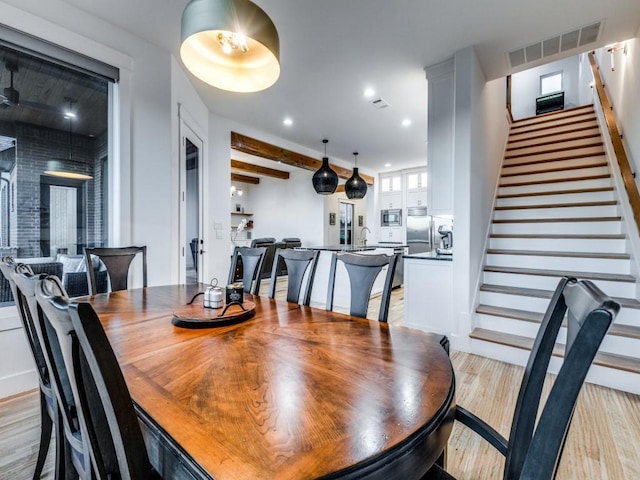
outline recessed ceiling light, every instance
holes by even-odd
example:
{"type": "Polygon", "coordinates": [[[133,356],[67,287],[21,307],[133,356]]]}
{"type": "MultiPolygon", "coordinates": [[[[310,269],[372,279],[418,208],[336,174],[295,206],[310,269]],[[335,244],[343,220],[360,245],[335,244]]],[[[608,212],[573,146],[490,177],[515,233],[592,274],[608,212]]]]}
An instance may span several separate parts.
{"type": "Polygon", "coordinates": [[[364,90],[363,95],[368,98],[372,97],[375,95],[375,91],[373,88],[369,87],[364,90]]]}
{"type": "Polygon", "coordinates": [[[384,166],[388,168],[389,167],[391,167],[391,163],[385,163],[384,166]]]}
{"type": "Polygon", "coordinates": [[[286,126],[291,126],[293,124],[293,120],[291,118],[287,117],[285,119],[284,117],[283,124],[286,126]]]}
{"type": "Polygon", "coordinates": [[[412,123],[411,119],[407,118],[406,118],[402,120],[401,124],[403,127],[407,127],[411,125],[412,123]]]}

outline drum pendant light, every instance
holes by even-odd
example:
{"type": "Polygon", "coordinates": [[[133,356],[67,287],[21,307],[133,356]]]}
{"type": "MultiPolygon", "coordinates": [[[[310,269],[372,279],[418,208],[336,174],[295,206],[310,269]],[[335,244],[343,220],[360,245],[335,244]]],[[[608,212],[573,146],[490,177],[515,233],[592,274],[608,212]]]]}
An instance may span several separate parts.
{"type": "Polygon", "coordinates": [[[358,152],[354,152],[355,164],[352,176],[346,181],[345,186],[345,193],[348,199],[363,199],[367,192],[367,186],[364,180],[360,177],[358,173],[357,160],[358,152]]]}
{"type": "Polygon", "coordinates": [[[249,0],[191,0],[183,12],[182,19],[180,56],[184,64],[196,77],[213,86],[227,91],[238,92],[256,92],[266,89],[276,82],[280,74],[279,53],[279,36],[274,24],[264,11],[249,0]]]}
{"type": "Polygon", "coordinates": [[[338,182],[338,176],[336,172],[329,167],[329,160],[326,154],[326,146],[328,142],[327,138],[322,140],[325,146],[325,155],[322,160],[322,167],[314,173],[312,180],[315,191],[319,194],[326,195],[333,194],[337,188],[338,182]]]}

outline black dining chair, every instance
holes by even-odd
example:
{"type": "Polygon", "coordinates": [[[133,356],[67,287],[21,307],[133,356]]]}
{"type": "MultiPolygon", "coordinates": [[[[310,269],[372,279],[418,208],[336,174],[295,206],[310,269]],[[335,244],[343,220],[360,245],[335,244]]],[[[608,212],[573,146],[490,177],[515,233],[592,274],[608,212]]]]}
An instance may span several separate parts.
{"type": "Polygon", "coordinates": [[[280,272],[279,264],[281,258],[286,266],[288,284],[287,285],[287,302],[300,303],[300,297],[306,272],[308,271],[307,280],[304,284],[304,297],[301,302],[304,306],[310,304],[312,289],[319,253],[317,250],[306,250],[278,249],[276,252],[271,274],[269,294],[269,298],[275,298],[277,280],[280,272]]]}
{"type": "Polygon", "coordinates": [[[68,331],[66,335],[59,335],[54,326],[48,321],[48,316],[52,313],[49,308],[43,309],[43,297],[41,293],[43,281],[47,286],[47,296],[62,296],[67,298],[66,291],[58,277],[51,275],[41,275],[39,276],[24,276],[17,280],[30,295],[27,297],[33,306],[34,319],[39,333],[46,362],[50,373],[58,407],[60,413],[65,449],[65,466],[66,478],[89,480],[95,478],[92,473],[90,450],[82,409],[76,400],[74,391],[75,387],[72,381],[73,372],[68,368],[69,362],[67,358],[70,354],[72,335],[68,331]]]}
{"type": "Polygon", "coordinates": [[[368,255],[349,253],[332,253],[326,309],[333,310],[336,270],[339,261],[343,263],[347,271],[350,285],[351,298],[349,315],[366,318],[370,299],[375,280],[386,265],[388,267],[384,282],[378,317],[379,322],[387,322],[393,277],[398,259],[398,254],[390,256],[383,254],[368,255]]]}
{"type": "Polygon", "coordinates": [[[240,263],[242,267],[242,280],[244,292],[258,295],[261,282],[261,274],[266,253],[266,247],[257,247],[253,248],[247,247],[236,247],[233,254],[228,280],[229,284],[234,283],[236,279],[236,272],[240,263]]]}
{"type": "Polygon", "coordinates": [[[142,255],[143,287],[147,287],[147,259],[146,246],[131,246],[129,247],[107,247],[85,248],[85,259],[87,267],[87,278],[89,286],[89,295],[95,295],[98,291],[96,284],[96,271],[100,262],[96,262],[94,258],[99,259],[105,266],[109,276],[110,290],[115,291],[126,290],[128,287],[128,276],[131,263],[138,254],[142,255]]]}
{"type": "Polygon", "coordinates": [[[112,479],[159,479],[160,477],[151,466],[131,397],[114,353],[98,317],[90,304],[71,302],[65,293],[59,280],[52,275],[39,280],[36,290],[36,296],[47,330],[51,344],[56,343],[62,357],[62,367],[58,370],[65,373],[68,384],[64,394],[69,393],[75,407],[75,423],[79,428],[90,463],[85,460],[83,471],[79,472],[80,478],[107,480],[112,479]]]}
{"type": "MultiPolygon", "coordinates": [[[[503,478],[507,480],[525,479],[540,480],[550,480],[554,479],[571,422],[577,398],[591,364],[603,339],[620,308],[619,304],[608,297],[591,282],[564,277],[560,281],[552,297],[535,340],[521,384],[508,440],[477,416],[459,405],[456,410],[455,419],[474,431],[506,457],[503,478]],[[543,386],[548,367],[566,313],[567,338],[563,362],[538,419],[543,386]]],[[[449,480],[455,478],[436,464],[422,480],[449,480]]]]}
{"type": "Polygon", "coordinates": [[[53,431],[55,442],[55,479],[64,479],[64,439],[59,421],[60,417],[51,382],[50,375],[27,297],[33,295],[33,283],[27,280],[25,285],[19,280],[23,277],[35,277],[28,265],[16,263],[10,258],[4,257],[0,263],[0,269],[10,286],[17,307],[18,315],[24,330],[31,353],[35,363],[39,382],[40,418],[41,429],[38,453],[33,478],[36,479],[40,478],[48,452],[53,431]]]}

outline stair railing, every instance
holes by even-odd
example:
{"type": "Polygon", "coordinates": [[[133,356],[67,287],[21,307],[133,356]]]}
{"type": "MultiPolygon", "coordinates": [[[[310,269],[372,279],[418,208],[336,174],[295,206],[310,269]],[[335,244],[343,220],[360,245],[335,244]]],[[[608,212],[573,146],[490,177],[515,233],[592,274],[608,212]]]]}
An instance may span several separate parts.
{"type": "Polygon", "coordinates": [[[591,51],[588,55],[591,67],[597,94],[611,139],[611,143],[616,157],[622,178],[628,197],[637,229],[640,231],[640,195],[629,160],[624,147],[613,113],[613,108],[608,99],[595,57],[595,53],[591,51]]]}

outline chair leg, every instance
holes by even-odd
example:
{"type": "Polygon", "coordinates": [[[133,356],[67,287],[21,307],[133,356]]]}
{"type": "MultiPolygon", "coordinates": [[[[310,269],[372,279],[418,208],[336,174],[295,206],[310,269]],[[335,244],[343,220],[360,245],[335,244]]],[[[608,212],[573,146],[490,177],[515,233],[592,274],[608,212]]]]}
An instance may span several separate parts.
{"type": "Polygon", "coordinates": [[[48,413],[46,398],[43,392],[40,390],[40,406],[41,428],[41,432],[38,456],[33,478],[36,480],[40,478],[48,452],[53,426],[53,422],[48,413]]]}
{"type": "Polygon", "coordinates": [[[54,413],[55,417],[54,426],[55,455],[55,465],[54,480],[66,480],[66,463],[65,452],[67,449],[63,429],[63,420],[61,414],[56,405],[54,408],[54,413]]]}

